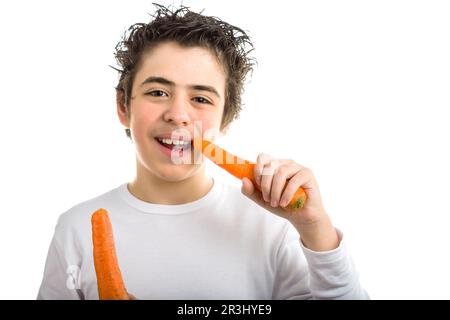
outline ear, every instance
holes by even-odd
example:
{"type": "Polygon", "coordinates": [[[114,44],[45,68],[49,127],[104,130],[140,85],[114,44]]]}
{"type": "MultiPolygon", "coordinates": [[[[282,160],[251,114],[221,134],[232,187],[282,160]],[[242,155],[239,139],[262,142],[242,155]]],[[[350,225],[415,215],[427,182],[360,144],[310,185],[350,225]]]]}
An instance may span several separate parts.
{"type": "Polygon", "coordinates": [[[116,100],[117,112],[120,122],[127,128],[131,127],[130,126],[130,119],[128,110],[124,104],[124,97],[123,99],[124,94],[123,91],[118,90],[116,94],[116,100]]]}

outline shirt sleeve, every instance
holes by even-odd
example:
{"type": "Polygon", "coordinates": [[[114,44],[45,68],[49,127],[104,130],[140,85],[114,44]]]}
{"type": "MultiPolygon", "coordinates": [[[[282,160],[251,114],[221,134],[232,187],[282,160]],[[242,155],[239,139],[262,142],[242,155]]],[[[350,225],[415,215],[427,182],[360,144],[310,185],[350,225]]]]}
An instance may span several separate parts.
{"type": "Polygon", "coordinates": [[[305,247],[300,240],[298,232],[293,226],[289,224],[283,241],[277,255],[277,267],[273,295],[273,299],[369,299],[369,296],[359,283],[359,278],[353,262],[347,250],[343,235],[341,231],[337,230],[340,241],[339,247],[331,251],[319,252],[313,251],[305,247]]]}
{"type": "Polygon", "coordinates": [[[43,279],[38,293],[37,300],[77,300],[84,299],[83,293],[79,288],[79,282],[80,268],[75,264],[71,264],[67,263],[62,246],[59,244],[56,231],[49,248],[44,271],[43,279]]]}

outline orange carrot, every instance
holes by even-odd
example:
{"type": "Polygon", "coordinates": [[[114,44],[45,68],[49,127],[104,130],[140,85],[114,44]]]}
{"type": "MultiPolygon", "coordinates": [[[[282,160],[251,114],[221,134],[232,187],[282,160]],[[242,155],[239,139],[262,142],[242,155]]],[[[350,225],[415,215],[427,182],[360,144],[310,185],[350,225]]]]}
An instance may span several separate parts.
{"type": "MultiPolygon", "coordinates": [[[[238,157],[230,153],[211,142],[206,140],[194,139],[193,145],[196,150],[202,153],[216,164],[234,176],[241,180],[245,177],[251,181],[256,188],[260,189],[256,183],[254,177],[254,169],[255,163],[249,161],[238,157]]],[[[303,188],[299,187],[286,208],[293,210],[294,209],[302,208],[306,202],[307,196],[303,188]]]]}
{"type": "Polygon", "coordinates": [[[116,254],[112,228],[108,214],[108,212],[102,208],[94,212],[91,218],[92,226],[93,248],[94,262],[97,279],[97,283],[100,300],[130,300],[130,297],[127,292],[125,287],[119,267],[116,254]]]}

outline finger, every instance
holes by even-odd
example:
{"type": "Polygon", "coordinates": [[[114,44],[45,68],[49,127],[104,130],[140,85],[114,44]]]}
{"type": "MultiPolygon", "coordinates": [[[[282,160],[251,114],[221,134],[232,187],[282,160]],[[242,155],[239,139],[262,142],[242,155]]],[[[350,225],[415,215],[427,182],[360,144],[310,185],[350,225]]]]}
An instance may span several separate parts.
{"type": "Polygon", "coordinates": [[[273,178],[271,191],[270,198],[271,206],[276,207],[280,204],[281,198],[283,191],[286,187],[289,179],[295,175],[296,173],[300,171],[301,167],[294,162],[290,161],[285,164],[280,166],[277,170],[273,178]]]}
{"type": "Polygon", "coordinates": [[[279,165],[279,161],[277,160],[273,160],[264,166],[261,176],[261,182],[260,187],[263,197],[264,201],[268,202],[270,201],[270,197],[272,185],[273,176],[276,169],[279,165]]]}
{"type": "Polygon", "coordinates": [[[129,293],[128,292],[129,300],[138,300],[135,296],[129,293]]]}
{"type": "Polygon", "coordinates": [[[303,168],[295,174],[289,181],[285,189],[282,194],[280,201],[280,206],[285,207],[289,204],[299,187],[304,187],[306,190],[310,184],[312,176],[307,169],[303,168]]]}
{"type": "Polygon", "coordinates": [[[249,198],[251,200],[260,206],[268,210],[269,210],[270,206],[269,205],[265,203],[264,199],[262,197],[262,193],[254,187],[252,182],[247,178],[243,178],[242,181],[242,186],[241,190],[243,194],[249,198]]]}
{"type": "Polygon", "coordinates": [[[261,176],[263,172],[264,166],[270,162],[273,158],[273,157],[269,155],[264,153],[260,153],[257,158],[257,160],[254,169],[254,177],[255,181],[259,187],[261,184],[261,176]]]}
{"type": "Polygon", "coordinates": [[[248,197],[251,197],[254,193],[255,191],[255,187],[254,187],[252,182],[247,178],[243,178],[242,181],[242,185],[241,189],[242,193],[248,197]]]}

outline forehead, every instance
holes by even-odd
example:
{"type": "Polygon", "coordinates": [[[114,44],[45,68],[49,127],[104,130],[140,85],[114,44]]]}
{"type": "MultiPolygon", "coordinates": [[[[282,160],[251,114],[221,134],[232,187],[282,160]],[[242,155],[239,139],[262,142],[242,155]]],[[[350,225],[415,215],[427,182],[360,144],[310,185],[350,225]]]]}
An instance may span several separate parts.
{"type": "Polygon", "coordinates": [[[159,76],[164,77],[174,82],[178,85],[184,85],[199,84],[213,86],[224,92],[226,79],[225,70],[222,64],[219,60],[210,50],[200,47],[183,47],[174,42],[168,42],[159,44],[143,54],[139,69],[136,75],[136,83],[140,84],[144,80],[150,76],[159,76]]]}

